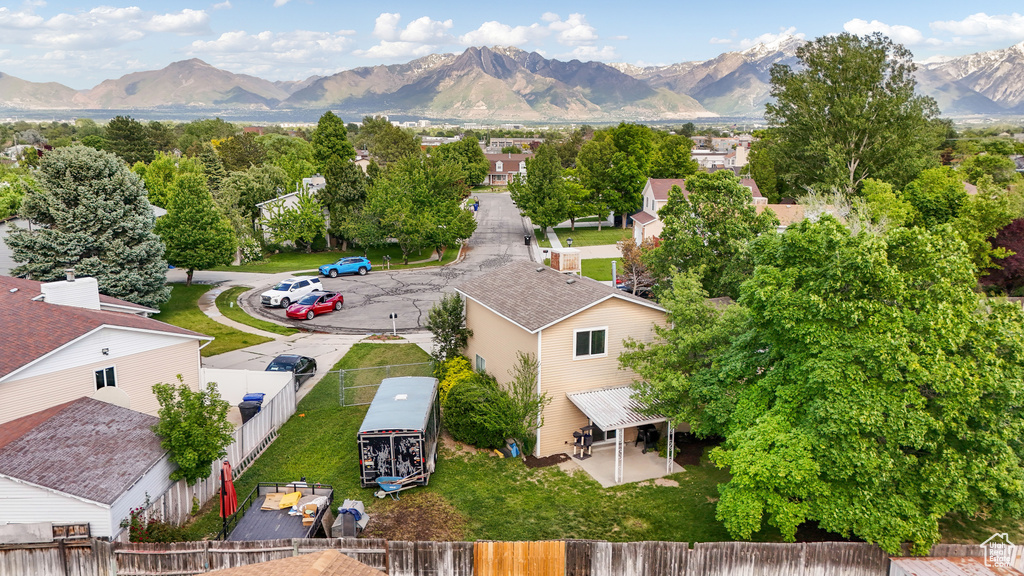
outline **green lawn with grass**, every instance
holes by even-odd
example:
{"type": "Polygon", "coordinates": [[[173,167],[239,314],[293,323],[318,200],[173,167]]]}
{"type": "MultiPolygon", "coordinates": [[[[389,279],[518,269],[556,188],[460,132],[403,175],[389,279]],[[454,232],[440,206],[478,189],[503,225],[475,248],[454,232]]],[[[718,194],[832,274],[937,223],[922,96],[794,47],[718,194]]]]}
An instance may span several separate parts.
{"type": "Polygon", "coordinates": [[[198,299],[214,286],[194,284],[188,287],[182,284],[173,284],[170,300],[160,307],[161,312],[153,316],[155,319],[213,337],[215,339],[201,350],[201,355],[206,357],[270,341],[272,339],[237,330],[212,320],[198,308],[198,299]]]}
{"type": "MultiPolygon", "coordinates": [[[[334,250],[321,252],[307,253],[300,251],[281,252],[268,255],[265,261],[234,266],[220,266],[212,269],[220,271],[248,272],[274,274],[295,271],[304,271],[301,275],[316,275],[319,266],[333,263],[342,258],[353,256],[364,256],[363,250],[351,250],[345,251],[334,250]]],[[[410,254],[410,265],[403,265],[402,253],[396,246],[385,249],[374,249],[366,251],[366,255],[370,260],[374,270],[381,270],[383,266],[383,256],[387,255],[391,257],[391,269],[405,269],[444,265],[455,261],[458,256],[458,247],[446,250],[444,258],[440,263],[435,259],[424,262],[411,263],[432,258],[436,255],[427,249],[410,254]]]]}
{"type": "MultiPolygon", "coordinates": [[[[411,525],[428,503],[439,500],[455,510],[457,521],[449,521],[447,534],[458,540],[509,540],[594,539],[614,541],[653,540],[707,542],[732,540],[722,523],[715,518],[719,484],[728,481],[730,475],[710,464],[705,455],[699,466],[686,466],[684,472],[673,474],[660,483],[644,482],[604,488],[582,471],[567,473],[557,466],[529,469],[519,459],[498,459],[489,451],[443,448],[429,485],[404,492],[398,502],[373,498],[374,489],[360,487],[355,437],[367,407],[339,407],[337,381],[329,376],[322,379],[299,404],[295,415],[282,427],[277,440],[235,483],[239,498],[245,498],[258,482],[288,482],[304,476],[310,481],[333,485],[335,507],[345,498],[363,500],[370,515],[379,518],[396,512],[411,525]]],[[[430,357],[413,344],[360,344],[356,345],[335,365],[334,370],[425,362],[430,357]]],[[[980,542],[998,527],[1020,534],[1020,525],[988,527],[977,521],[943,522],[944,541],[980,542]]],[[[209,537],[220,529],[216,497],[189,529],[190,538],[209,537]]],[[[798,540],[840,539],[809,526],[798,530],[798,540]]],[[[776,529],[765,529],[753,535],[755,541],[782,541],[781,535],[776,529]]]]}
{"type": "Polygon", "coordinates": [[[235,305],[239,296],[253,287],[246,286],[234,286],[223,292],[216,297],[216,304],[219,311],[226,317],[237,322],[265,331],[286,336],[299,332],[299,330],[287,327],[252,317],[243,310],[241,306],[235,305]]]}
{"type": "Polygon", "coordinates": [[[572,238],[573,242],[572,247],[607,245],[612,245],[633,235],[632,230],[613,227],[604,227],[599,232],[596,228],[586,227],[579,227],[574,231],[567,227],[554,228],[554,230],[563,246],[568,248],[568,239],[572,238]]]}
{"type": "Polygon", "coordinates": [[[551,244],[545,233],[538,228],[534,228],[534,237],[538,243],[539,246],[543,248],[551,248],[551,244]]]}
{"type": "Polygon", "coordinates": [[[591,258],[581,260],[581,275],[600,281],[612,281],[612,261],[616,262],[617,269],[621,274],[622,268],[621,258],[591,258]]]}

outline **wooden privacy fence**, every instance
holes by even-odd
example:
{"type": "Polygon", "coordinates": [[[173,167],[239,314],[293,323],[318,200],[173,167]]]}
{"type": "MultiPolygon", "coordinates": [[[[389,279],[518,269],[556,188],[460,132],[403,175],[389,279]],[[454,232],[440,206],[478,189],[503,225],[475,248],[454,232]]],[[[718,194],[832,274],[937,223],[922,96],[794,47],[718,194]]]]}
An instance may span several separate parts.
{"type": "MultiPolygon", "coordinates": [[[[832,542],[791,544],[735,542],[699,543],[690,548],[686,542],[641,542],[613,543],[602,541],[483,542],[406,542],[375,539],[292,539],[254,542],[230,542],[210,541],[169,544],[129,544],[90,540],[61,542],[49,544],[0,546],[0,575],[69,576],[186,576],[284,558],[332,548],[393,576],[691,576],[887,576],[890,558],[877,546],[861,543],[832,542]]],[[[936,545],[931,551],[931,556],[980,556],[983,550],[977,545],[936,545]]],[[[1019,550],[1014,565],[1024,568],[1019,550]]]]}

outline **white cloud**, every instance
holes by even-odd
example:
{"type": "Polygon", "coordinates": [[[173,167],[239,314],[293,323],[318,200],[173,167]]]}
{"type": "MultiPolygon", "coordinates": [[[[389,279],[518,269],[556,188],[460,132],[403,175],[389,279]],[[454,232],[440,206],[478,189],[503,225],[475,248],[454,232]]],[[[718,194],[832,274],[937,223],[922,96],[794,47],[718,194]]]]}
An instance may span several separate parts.
{"type": "Polygon", "coordinates": [[[285,5],[290,1],[288,0],[274,0],[273,6],[276,7],[280,7],[285,5]]]}
{"type": "Polygon", "coordinates": [[[989,15],[983,12],[979,12],[959,21],[938,21],[930,23],[930,28],[935,31],[947,32],[956,36],[962,36],[985,37],[979,40],[997,41],[1016,40],[1024,39],[1024,16],[1017,13],[1006,15],[989,15]]]}
{"type": "Polygon", "coordinates": [[[563,57],[569,57],[583,61],[590,61],[594,60],[601,61],[613,61],[619,58],[613,46],[604,46],[599,48],[595,46],[579,46],[563,57]]]}
{"type": "Polygon", "coordinates": [[[196,35],[207,34],[211,32],[209,25],[210,17],[204,10],[183,9],[181,12],[155,15],[142,27],[148,31],[157,32],[173,33],[181,35],[196,35]]]}
{"type": "Polygon", "coordinates": [[[587,21],[583,14],[572,13],[565,21],[559,20],[550,21],[549,27],[553,30],[557,32],[557,38],[558,42],[564,45],[575,46],[592,45],[598,38],[596,31],[587,21]]]}
{"type": "Polygon", "coordinates": [[[270,63],[309,64],[326,63],[338,55],[346,52],[353,44],[351,37],[355,31],[344,30],[332,33],[297,30],[281,33],[267,31],[251,34],[244,31],[235,31],[224,33],[213,41],[195,41],[190,45],[189,54],[195,56],[203,56],[208,55],[212,58],[234,63],[250,60],[258,60],[270,63]]]}
{"type": "Polygon", "coordinates": [[[400,29],[401,13],[381,13],[375,20],[373,35],[382,41],[379,44],[368,49],[354,52],[354,54],[368,58],[395,59],[405,57],[419,57],[432,53],[441,46],[455,42],[455,38],[448,32],[454,25],[451,19],[440,21],[424,16],[411,21],[404,29],[400,29]]]}
{"type": "Polygon", "coordinates": [[[510,45],[517,46],[534,42],[548,35],[550,30],[536,23],[526,26],[517,26],[513,27],[496,21],[490,21],[482,24],[478,29],[465,34],[459,37],[459,42],[464,45],[475,46],[510,45]]]}
{"type": "Polygon", "coordinates": [[[713,37],[708,41],[712,44],[731,44],[735,42],[735,40],[731,38],[721,38],[713,37]]]}
{"type": "Polygon", "coordinates": [[[213,5],[212,8],[216,10],[231,9],[232,7],[230,0],[225,0],[225,1],[213,5]]]}
{"type": "Polygon", "coordinates": [[[556,22],[562,20],[558,14],[551,12],[545,12],[541,17],[542,20],[546,22],[556,22]]]}
{"type": "Polygon", "coordinates": [[[927,43],[924,35],[918,30],[912,27],[903,25],[889,25],[874,19],[870,22],[860,19],[852,19],[844,24],[844,31],[858,35],[867,35],[875,32],[879,32],[896,42],[906,45],[917,45],[927,43]]]}
{"type": "Polygon", "coordinates": [[[0,7],[0,29],[26,29],[38,27],[44,22],[43,18],[29,11],[12,11],[6,7],[0,7]]]}

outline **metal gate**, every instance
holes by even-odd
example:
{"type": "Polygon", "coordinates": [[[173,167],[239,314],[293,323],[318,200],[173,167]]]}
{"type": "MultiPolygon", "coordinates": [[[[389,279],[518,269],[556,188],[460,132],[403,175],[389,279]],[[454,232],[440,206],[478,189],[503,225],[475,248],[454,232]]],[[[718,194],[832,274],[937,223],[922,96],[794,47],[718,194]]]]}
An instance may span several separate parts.
{"type": "Polygon", "coordinates": [[[386,378],[406,376],[421,376],[432,377],[434,373],[434,363],[430,362],[341,370],[327,374],[337,374],[339,385],[339,399],[341,406],[352,406],[367,405],[371,403],[382,380],[386,378]]]}

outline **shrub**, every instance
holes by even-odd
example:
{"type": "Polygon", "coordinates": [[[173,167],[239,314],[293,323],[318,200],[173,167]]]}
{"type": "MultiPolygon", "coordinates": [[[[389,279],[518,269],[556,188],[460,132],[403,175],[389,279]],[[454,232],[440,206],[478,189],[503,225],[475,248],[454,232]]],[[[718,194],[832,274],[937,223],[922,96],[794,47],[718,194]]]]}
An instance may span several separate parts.
{"type": "Polygon", "coordinates": [[[441,405],[444,406],[447,397],[452,388],[460,383],[472,380],[475,374],[468,359],[462,356],[457,356],[438,365],[437,376],[441,379],[439,392],[441,405]]]}
{"type": "Polygon", "coordinates": [[[120,527],[129,529],[129,542],[152,543],[159,543],[178,542],[186,540],[186,530],[182,527],[164,522],[154,515],[147,515],[146,511],[150,505],[150,500],[147,493],[145,503],[141,506],[130,510],[129,517],[120,521],[120,527]]]}
{"type": "Polygon", "coordinates": [[[452,387],[442,405],[443,409],[442,418],[444,425],[456,440],[484,448],[495,448],[503,446],[508,423],[500,422],[501,409],[508,403],[508,395],[502,391],[494,378],[485,374],[474,373],[472,378],[452,387]]]}
{"type": "Polygon", "coordinates": [[[259,242],[255,238],[249,237],[245,237],[241,242],[239,247],[241,251],[241,257],[242,263],[248,263],[263,261],[263,252],[259,242]]]}

